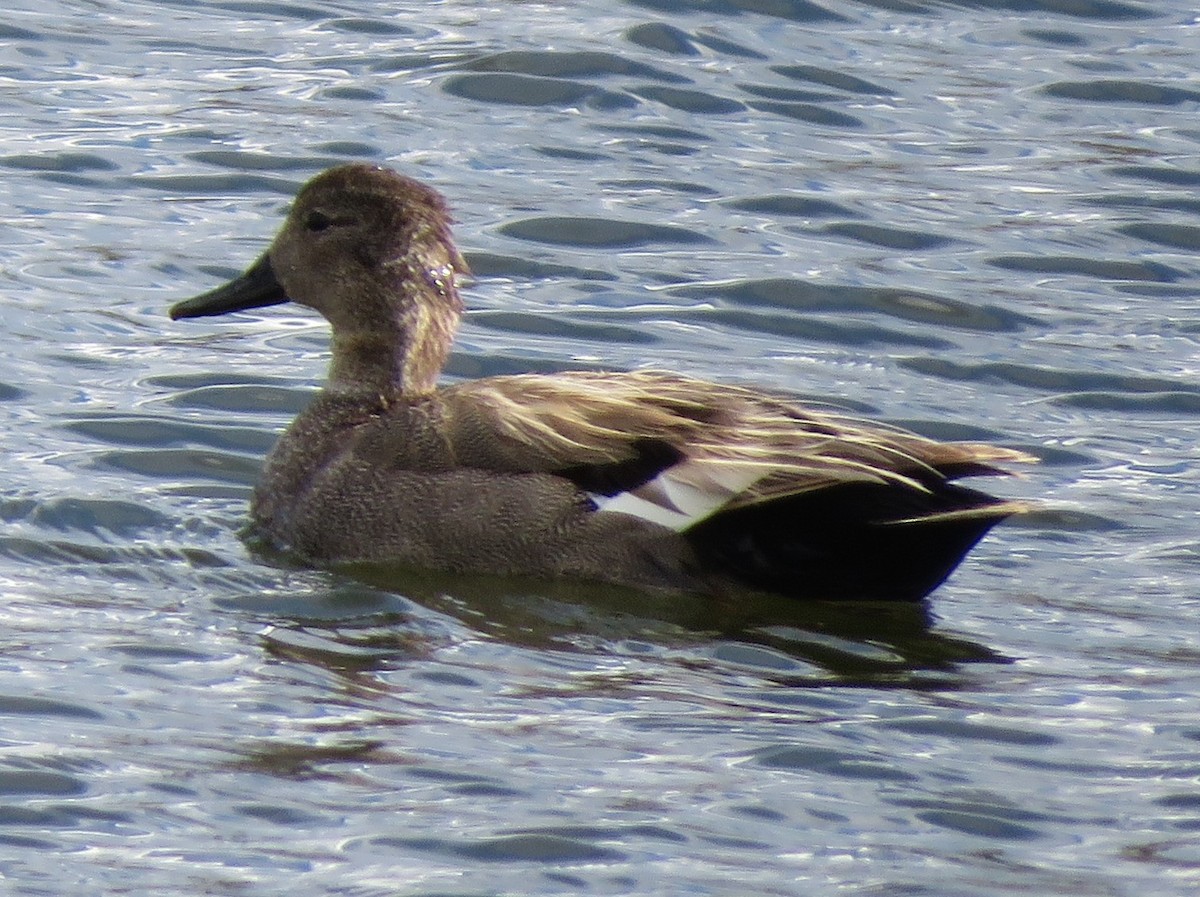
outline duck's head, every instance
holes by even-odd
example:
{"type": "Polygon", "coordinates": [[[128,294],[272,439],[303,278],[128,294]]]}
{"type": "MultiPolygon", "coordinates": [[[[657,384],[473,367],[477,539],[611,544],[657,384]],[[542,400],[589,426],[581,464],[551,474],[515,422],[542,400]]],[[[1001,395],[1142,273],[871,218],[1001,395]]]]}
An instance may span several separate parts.
{"type": "Polygon", "coordinates": [[[292,301],[319,311],[333,327],[333,356],[329,386],[341,390],[376,390],[388,387],[414,392],[430,390],[444,362],[462,310],[456,277],[469,271],[451,238],[449,212],[438,191],[384,167],[361,164],[332,167],[303,186],[284,224],[267,252],[240,277],[210,292],[179,303],[169,309],[172,319],[216,315],[292,301]]]}

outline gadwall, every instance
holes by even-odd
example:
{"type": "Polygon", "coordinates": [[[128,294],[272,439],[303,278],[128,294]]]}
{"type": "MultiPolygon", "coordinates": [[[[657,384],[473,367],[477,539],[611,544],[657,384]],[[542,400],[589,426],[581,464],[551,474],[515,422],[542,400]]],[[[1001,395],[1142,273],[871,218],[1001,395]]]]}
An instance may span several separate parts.
{"type": "Polygon", "coordinates": [[[749,589],[808,599],[919,600],[939,585],[993,525],[1024,507],[950,482],[958,477],[1002,473],[997,463],[1033,460],[1023,453],[984,444],[937,442],[908,432],[801,405],[777,395],[660,372],[608,373],[586,372],[495,377],[436,386],[463,310],[456,281],[469,270],[452,239],[447,206],[436,190],[386,168],[354,163],[327,170],[303,187],[270,249],[237,280],[171,308],[172,319],[213,315],[293,301],[320,312],[332,326],[332,359],[325,389],[294,421],[270,453],[251,505],[252,531],[266,542],[311,563],[378,562],[445,571],[581,578],[642,588],[718,593],[749,589]]]}

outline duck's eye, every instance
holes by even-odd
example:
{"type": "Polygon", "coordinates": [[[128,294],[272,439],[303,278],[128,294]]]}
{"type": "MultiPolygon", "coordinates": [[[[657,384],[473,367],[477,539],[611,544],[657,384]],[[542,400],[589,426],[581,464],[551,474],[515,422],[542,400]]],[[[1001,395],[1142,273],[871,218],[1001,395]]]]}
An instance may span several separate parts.
{"type": "Polygon", "coordinates": [[[311,232],[320,232],[326,230],[334,223],[332,218],[322,212],[314,210],[307,215],[305,219],[304,225],[307,230],[311,232]]]}

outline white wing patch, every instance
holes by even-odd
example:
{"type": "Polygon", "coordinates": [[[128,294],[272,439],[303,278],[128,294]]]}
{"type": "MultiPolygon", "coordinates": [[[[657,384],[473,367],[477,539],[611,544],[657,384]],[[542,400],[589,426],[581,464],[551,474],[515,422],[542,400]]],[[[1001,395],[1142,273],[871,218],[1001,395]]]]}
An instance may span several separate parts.
{"type": "Polygon", "coordinates": [[[623,513],[679,531],[684,531],[715,513],[774,469],[766,465],[733,463],[711,459],[692,459],[670,467],[658,476],[635,489],[610,496],[591,494],[598,511],[623,513]]]}

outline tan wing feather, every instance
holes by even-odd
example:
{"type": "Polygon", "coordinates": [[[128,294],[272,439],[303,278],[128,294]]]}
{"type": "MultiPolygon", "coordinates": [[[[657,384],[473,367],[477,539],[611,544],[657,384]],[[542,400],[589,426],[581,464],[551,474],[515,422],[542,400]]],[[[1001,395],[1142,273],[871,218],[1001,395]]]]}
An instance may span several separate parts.
{"type": "Polygon", "coordinates": [[[725,498],[724,506],[735,507],[845,483],[895,483],[922,490],[921,478],[940,477],[939,468],[970,465],[977,472],[1005,473],[994,464],[1034,461],[1033,457],[1017,451],[974,443],[939,443],[899,429],[830,412],[809,409],[768,394],[656,372],[621,374],[574,372],[551,378],[521,375],[470,381],[451,388],[487,419],[487,428],[499,438],[521,446],[526,459],[534,451],[542,470],[618,462],[633,457],[637,440],[654,439],[668,443],[685,458],[678,471],[690,481],[721,481],[720,469],[725,468],[727,481],[749,483],[725,498]],[[698,474],[710,465],[719,473],[698,474]]]}

